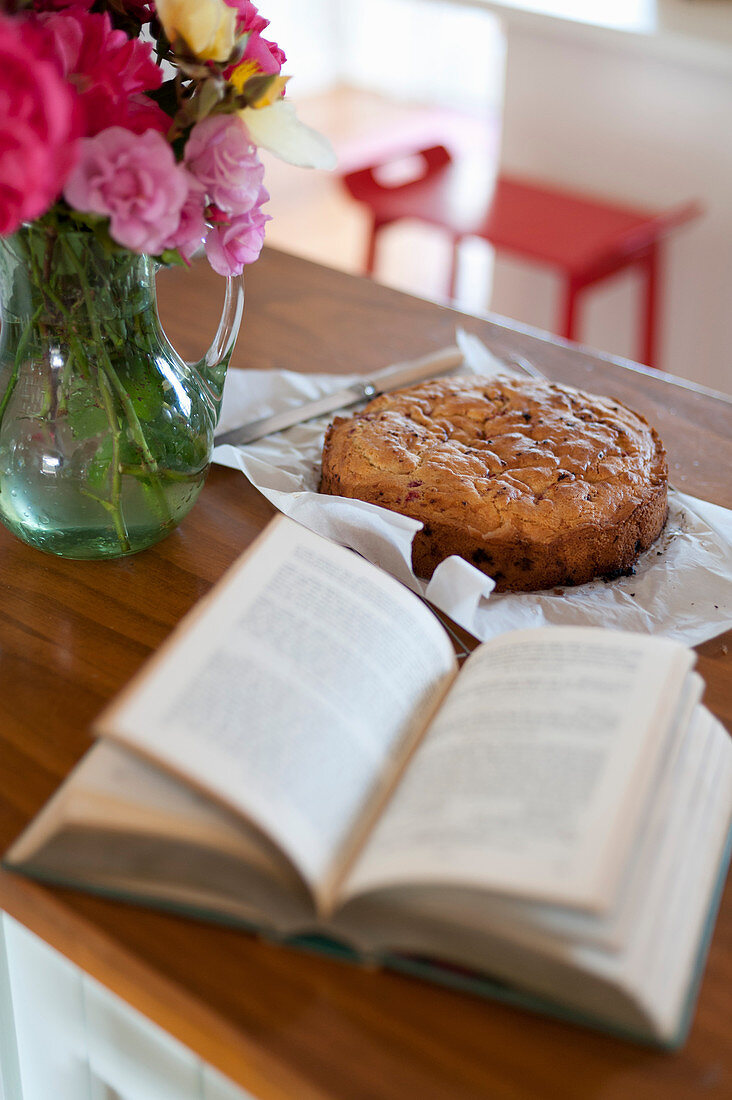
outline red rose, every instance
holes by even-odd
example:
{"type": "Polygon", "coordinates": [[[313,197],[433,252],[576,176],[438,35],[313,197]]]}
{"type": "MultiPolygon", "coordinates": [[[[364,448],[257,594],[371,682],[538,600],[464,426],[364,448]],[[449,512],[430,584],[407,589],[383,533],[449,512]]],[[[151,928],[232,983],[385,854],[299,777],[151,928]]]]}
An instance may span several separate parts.
{"type": "Polygon", "coordinates": [[[35,30],[24,20],[0,16],[0,235],[12,234],[22,223],[42,216],[58,197],[76,158],[79,132],[79,116],[76,93],[66,83],[57,66],[50,60],[43,57],[44,50],[35,30]]]}

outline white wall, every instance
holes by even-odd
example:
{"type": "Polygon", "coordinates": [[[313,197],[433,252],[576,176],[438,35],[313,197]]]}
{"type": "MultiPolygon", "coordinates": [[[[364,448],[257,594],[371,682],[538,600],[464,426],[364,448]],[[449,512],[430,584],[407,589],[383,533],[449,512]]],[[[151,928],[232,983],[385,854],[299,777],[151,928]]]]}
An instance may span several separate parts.
{"type": "Polygon", "coordinates": [[[379,92],[394,98],[477,114],[501,101],[503,78],[503,42],[496,19],[491,13],[470,8],[421,0],[371,0],[367,3],[346,0],[341,5],[342,78],[355,86],[379,92]]]}
{"type": "Polygon", "coordinates": [[[333,86],[339,78],[340,34],[340,12],[342,5],[338,0],[284,0],[269,0],[258,4],[262,16],[269,19],[271,25],[264,33],[265,37],[278,42],[288,56],[284,71],[292,76],[290,90],[295,100],[303,96],[316,94],[333,86]]]}
{"type": "Polygon", "coordinates": [[[286,71],[292,74],[291,91],[294,98],[317,93],[339,83],[379,93],[397,100],[435,105],[477,114],[489,106],[500,102],[503,79],[503,43],[495,17],[487,11],[424,0],[308,0],[274,0],[261,6],[261,11],[272,23],[265,35],[281,43],[288,56],[286,71]]]}
{"type": "MultiPolygon", "coordinates": [[[[667,371],[732,393],[732,70],[625,48],[612,37],[604,47],[596,36],[592,41],[513,27],[509,30],[502,157],[503,168],[656,209],[699,198],[707,209],[703,219],[677,231],[667,242],[663,299],[665,315],[660,365],[667,371]]],[[[497,265],[492,307],[545,328],[554,314],[556,281],[500,260],[497,265]]],[[[582,340],[608,351],[636,356],[631,320],[635,301],[632,280],[628,278],[595,292],[582,340]]]]}

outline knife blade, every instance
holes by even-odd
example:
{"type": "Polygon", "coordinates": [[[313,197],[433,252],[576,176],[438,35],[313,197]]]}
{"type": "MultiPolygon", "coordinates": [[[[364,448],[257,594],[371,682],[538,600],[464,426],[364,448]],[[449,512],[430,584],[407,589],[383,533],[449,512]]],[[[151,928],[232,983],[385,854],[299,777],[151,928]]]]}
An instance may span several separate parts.
{"type": "Polygon", "coordinates": [[[438,353],[391,367],[374,375],[369,380],[358,379],[346,388],[280,412],[251,421],[215,436],[214,445],[228,444],[242,445],[333,411],[347,408],[360,402],[416,382],[434,377],[460,366],[463,362],[463,354],[456,348],[450,348],[438,353]]]}

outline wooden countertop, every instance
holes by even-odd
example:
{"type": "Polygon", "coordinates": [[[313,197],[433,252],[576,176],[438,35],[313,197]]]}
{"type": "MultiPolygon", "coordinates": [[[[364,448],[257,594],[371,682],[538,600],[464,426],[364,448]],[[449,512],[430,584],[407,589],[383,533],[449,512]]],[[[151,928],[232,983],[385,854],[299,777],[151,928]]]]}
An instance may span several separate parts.
{"type": "MultiPolygon", "coordinates": [[[[0,875],[0,907],[262,1100],[436,1100],[601,1097],[605,1100],[730,1096],[732,1089],[732,890],[723,901],[691,1036],[683,1052],[669,1056],[402,977],[363,970],[259,941],[245,934],[36,884],[4,871],[0,875]]],[[[159,546],[131,558],[105,563],[62,561],[26,547],[0,528],[0,848],[3,852],[89,746],[89,723],[272,516],[273,508],[235,471],[215,466],[196,506],[177,531],[159,546]]],[[[245,318],[233,365],[311,371],[369,371],[450,344],[458,321],[497,351],[527,354],[552,378],[617,396],[647,414],[666,441],[675,486],[732,508],[732,402],[691,385],[489,320],[473,318],[268,250],[248,274],[245,318]]],[[[215,329],[222,293],[221,282],[203,266],[194,273],[167,271],[158,278],[162,318],[181,355],[196,359],[215,329]]],[[[707,683],[706,702],[732,727],[730,634],[699,646],[699,669],[707,683]]]]}

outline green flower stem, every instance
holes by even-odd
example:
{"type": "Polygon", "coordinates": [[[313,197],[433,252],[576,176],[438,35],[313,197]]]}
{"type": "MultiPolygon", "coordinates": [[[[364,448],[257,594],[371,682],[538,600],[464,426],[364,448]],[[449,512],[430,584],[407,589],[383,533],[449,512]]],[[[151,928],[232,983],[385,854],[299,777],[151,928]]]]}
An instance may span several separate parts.
{"type": "Polygon", "coordinates": [[[144,462],[148,472],[146,476],[151,490],[151,497],[157,508],[160,519],[166,523],[172,523],[172,518],[159,475],[157,462],[150,451],[138,417],[130,398],[120,381],[105,351],[104,356],[106,361],[108,378],[114,387],[127,415],[132,436],[143,454],[144,462]]]}
{"type": "Polygon", "coordinates": [[[15,356],[12,375],[0,402],[0,423],[17,382],[18,374],[35,325],[40,318],[43,308],[42,303],[37,308],[29,323],[25,325],[21,334],[15,356]]]}
{"type": "MultiPolygon", "coordinates": [[[[32,270],[34,275],[35,285],[41,289],[41,304],[43,300],[43,288],[45,284],[45,279],[33,246],[33,240],[29,241],[28,253],[32,270]]],[[[46,370],[45,377],[45,390],[46,412],[50,412],[52,401],[52,391],[53,389],[51,379],[46,370]]],[[[38,327],[45,340],[47,339],[47,329],[44,321],[39,319],[38,327]]],[[[53,242],[50,242],[47,252],[46,257],[53,248],[53,242]]],[[[49,265],[44,264],[44,267],[49,265]]]]}
{"type": "Polygon", "coordinates": [[[44,263],[43,278],[44,285],[50,284],[50,279],[52,266],[53,254],[58,233],[55,229],[51,229],[46,240],[46,246],[44,263]]]}
{"type": "MultiPolygon", "coordinates": [[[[107,418],[112,442],[111,478],[110,501],[102,501],[94,494],[94,499],[103,504],[112,517],[117,537],[122,551],[129,551],[131,547],[121,508],[121,480],[119,456],[120,433],[109,384],[100,369],[98,375],[99,390],[107,418]]],[[[88,360],[78,339],[74,334],[74,326],[75,320],[49,280],[37,284],[53,303],[66,322],[69,347],[73,348],[78,364],[84,364],[88,379],[90,375],[88,360]]],[[[92,304],[89,299],[88,288],[84,272],[76,262],[76,258],[70,245],[64,241],[67,253],[72,259],[79,275],[80,282],[99,341],[101,346],[101,337],[92,304]]],[[[34,274],[37,279],[39,272],[35,264],[34,274]]],[[[53,240],[47,245],[50,250],[53,246],[53,240]]],[[[71,376],[68,372],[66,381],[71,376]]]]}
{"type": "MultiPolygon", "coordinates": [[[[68,337],[70,353],[74,355],[81,377],[88,381],[90,377],[90,370],[85,351],[79,339],[73,333],[69,332],[68,337]]],[[[65,380],[67,384],[70,380],[70,374],[65,380]]]]}
{"type": "MultiPolygon", "coordinates": [[[[80,286],[86,303],[93,334],[103,358],[106,377],[121,403],[127,417],[132,438],[140,449],[146,466],[153,497],[159,510],[160,518],[168,524],[173,521],[160,480],[157,461],[150,450],[137,414],[126,390],[122,384],[107,351],[105,341],[100,328],[85,272],[74,252],[70,242],[64,241],[66,253],[79,278],[80,286]]],[[[119,475],[118,456],[114,474],[119,475]]]]}
{"type": "Polygon", "coordinates": [[[68,394],[70,387],[75,365],[78,359],[78,353],[70,340],[69,345],[69,349],[65,359],[60,385],[58,391],[57,414],[63,414],[67,412],[68,408],[68,394]]]}
{"type": "MultiPolygon", "coordinates": [[[[139,479],[147,477],[149,473],[144,465],[124,464],[121,465],[121,472],[139,479]]],[[[166,481],[171,482],[186,482],[191,480],[191,473],[172,470],[166,471],[166,481]]]]}
{"type": "Polygon", "coordinates": [[[158,463],[150,450],[138,417],[129,395],[120,380],[105,349],[103,355],[108,377],[121,403],[128,418],[133,440],[141,450],[146,465],[152,475],[157,475],[158,469],[158,463]]]}
{"type": "Polygon", "coordinates": [[[112,440],[112,459],[110,465],[112,473],[112,481],[109,505],[120,546],[123,551],[129,551],[131,548],[121,509],[120,436],[120,432],[117,422],[112,395],[108,379],[100,367],[98,371],[99,387],[109,423],[112,440]]]}

